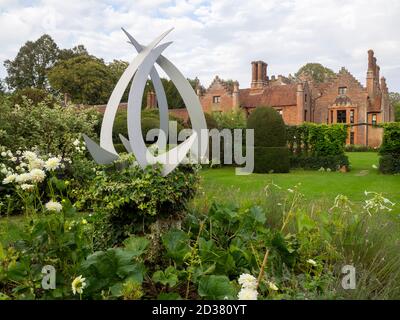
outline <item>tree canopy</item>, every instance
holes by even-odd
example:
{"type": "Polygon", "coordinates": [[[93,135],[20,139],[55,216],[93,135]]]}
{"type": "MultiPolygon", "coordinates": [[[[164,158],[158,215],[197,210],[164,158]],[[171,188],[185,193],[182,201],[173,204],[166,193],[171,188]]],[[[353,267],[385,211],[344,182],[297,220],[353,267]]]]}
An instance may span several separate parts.
{"type": "Polygon", "coordinates": [[[29,87],[34,87],[40,89],[45,89],[48,87],[47,78],[47,71],[56,63],[59,51],[57,44],[54,41],[49,35],[45,34],[35,41],[28,41],[20,49],[14,60],[5,60],[4,65],[8,74],[5,80],[10,89],[23,89],[29,87]]]}
{"type": "Polygon", "coordinates": [[[69,95],[73,102],[85,104],[99,104],[106,103],[112,90],[112,79],[110,79],[110,72],[103,60],[89,55],[80,55],[64,61],[61,61],[48,72],[48,76],[51,87],[63,94],[67,93],[69,95]]]}
{"type": "Polygon", "coordinates": [[[330,69],[326,67],[319,63],[307,63],[299,69],[297,73],[295,74],[297,78],[303,74],[306,74],[310,76],[316,83],[320,83],[325,81],[335,75],[335,73],[330,69]]]}

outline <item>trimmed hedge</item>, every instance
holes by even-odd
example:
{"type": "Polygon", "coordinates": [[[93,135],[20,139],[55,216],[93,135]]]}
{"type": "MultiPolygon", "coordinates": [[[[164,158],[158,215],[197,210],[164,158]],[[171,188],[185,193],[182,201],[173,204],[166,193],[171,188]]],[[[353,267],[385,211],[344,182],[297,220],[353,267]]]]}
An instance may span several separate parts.
{"type": "Polygon", "coordinates": [[[254,157],[255,161],[254,166],[254,173],[288,173],[290,168],[289,152],[287,147],[254,147],[254,157]]]}
{"type": "Polygon", "coordinates": [[[379,170],[383,173],[387,174],[396,173],[400,173],[400,125],[399,121],[394,123],[389,123],[382,126],[384,128],[383,141],[379,152],[381,156],[379,166],[379,170]]]}
{"type": "Polygon", "coordinates": [[[301,168],[305,169],[318,170],[321,168],[330,169],[334,171],[338,170],[341,166],[349,166],[349,161],[347,156],[343,154],[344,155],[328,156],[292,156],[290,159],[290,166],[293,168],[301,168]]]}
{"type": "Polygon", "coordinates": [[[382,155],[379,160],[379,169],[381,173],[387,174],[400,173],[400,158],[394,156],[390,154],[385,154],[387,155],[382,155]]]}
{"type": "Polygon", "coordinates": [[[326,169],[336,170],[343,166],[349,166],[349,162],[347,157],[344,152],[347,135],[347,126],[339,124],[330,125],[310,123],[305,123],[299,126],[287,126],[287,138],[289,150],[291,154],[291,160],[290,158],[291,167],[318,170],[322,167],[326,169]]]}
{"type": "Polygon", "coordinates": [[[250,115],[248,119],[247,126],[248,129],[254,129],[254,173],[268,173],[272,172],[279,173],[285,173],[289,172],[290,166],[289,153],[286,142],[286,127],[281,116],[276,110],[270,107],[257,107],[250,115]]]}
{"type": "Polygon", "coordinates": [[[248,129],[254,129],[254,145],[258,147],[281,147],[286,146],[286,130],[284,122],[280,114],[274,109],[270,107],[257,107],[250,115],[248,119],[247,126],[248,129]]]}

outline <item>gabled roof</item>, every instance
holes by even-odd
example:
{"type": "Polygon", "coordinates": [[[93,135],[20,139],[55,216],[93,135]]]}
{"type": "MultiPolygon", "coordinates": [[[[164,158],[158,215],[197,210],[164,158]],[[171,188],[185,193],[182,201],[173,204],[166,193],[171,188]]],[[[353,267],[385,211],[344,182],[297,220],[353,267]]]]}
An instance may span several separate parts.
{"type": "Polygon", "coordinates": [[[290,84],[286,85],[274,86],[264,88],[260,93],[250,89],[240,89],[239,92],[240,106],[247,108],[254,108],[258,106],[274,106],[272,107],[284,106],[297,105],[296,91],[297,93],[297,84],[290,84]]]}

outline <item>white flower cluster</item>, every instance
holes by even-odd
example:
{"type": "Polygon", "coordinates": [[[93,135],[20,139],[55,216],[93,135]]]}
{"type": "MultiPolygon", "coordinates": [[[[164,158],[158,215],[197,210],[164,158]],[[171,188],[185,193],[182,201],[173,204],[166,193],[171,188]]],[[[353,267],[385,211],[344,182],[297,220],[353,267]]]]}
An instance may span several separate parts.
{"type": "Polygon", "coordinates": [[[79,140],[81,139],[77,139],[75,140],[74,140],[73,144],[75,148],[76,151],[81,154],[86,150],[85,143],[86,142],[79,140]]]}
{"type": "Polygon", "coordinates": [[[241,300],[257,300],[258,293],[257,290],[257,279],[253,276],[249,274],[243,274],[239,276],[238,282],[242,287],[238,295],[238,299],[241,300]]]}
{"type": "Polygon", "coordinates": [[[365,200],[365,204],[363,208],[367,211],[370,216],[371,214],[372,213],[376,213],[380,211],[387,211],[389,212],[393,210],[392,207],[396,204],[384,197],[381,193],[364,191],[365,196],[372,195],[372,198],[365,200]]]}
{"type": "Polygon", "coordinates": [[[19,150],[15,152],[15,156],[11,151],[7,151],[4,150],[0,153],[1,157],[6,158],[0,165],[0,173],[5,176],[2,182],[4,184],[16,183],[22,190],[29,191],[33,190],[35,184],[43,182],[46,177],[46,171],[51,172],[64,167],[61,157],[49,157],[46,161],[42,159],[33,151],[25,151],[23,152],[19,150]],[[8,167],[5,164],[6,161],[15,163],[14,168],[8,167]]]}
{"type": "Polygon", "coordinates": [[[62,209],[62,205],[58,202],[57,202],[50,200],[52,201],[47,202],[45,205],[45,207],[48,211],[53,212],[60,212],[62,209]]]}

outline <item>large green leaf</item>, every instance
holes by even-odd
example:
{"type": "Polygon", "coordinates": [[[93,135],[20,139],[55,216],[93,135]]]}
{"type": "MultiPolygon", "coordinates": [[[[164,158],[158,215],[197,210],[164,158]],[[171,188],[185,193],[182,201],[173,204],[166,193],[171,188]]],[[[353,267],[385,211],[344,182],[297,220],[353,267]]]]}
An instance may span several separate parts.
{"type": "Polygon", "coordinates": [[[162,236],[162,241],[167,250],[167,255],[172,258],[177,262],[183,262],[184,258],[190,251],[189,241],[189,237],[184,231],[180,230],[174,229],[162,236]]]}
{"type": "Polygon", "coordinates": [[[236,294],[236,290],[233,284],[230,282],[228,277],[221,275],[211,275],[209,276],[204,276],[200,279],[198,288],[198,292],[200,296],[206,299],[217,300],[229,299],[230,300],[235,299],[236,294]]]}
{"type": "Polygon", "coordinates": [[[139,256],[143,254],[146,250],[149,244],[149,240],[143,237],[130,237],[124,241],[125,250],[130,252],[133,256],[139,256]]]}

